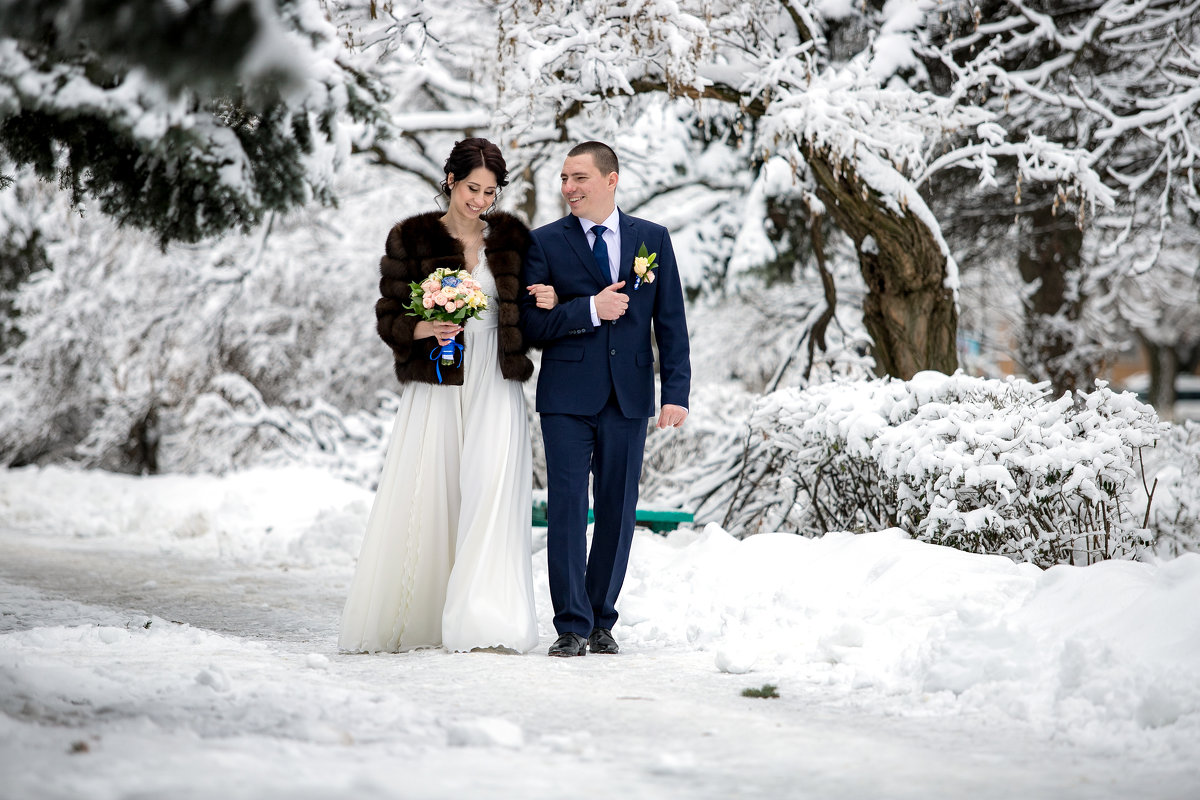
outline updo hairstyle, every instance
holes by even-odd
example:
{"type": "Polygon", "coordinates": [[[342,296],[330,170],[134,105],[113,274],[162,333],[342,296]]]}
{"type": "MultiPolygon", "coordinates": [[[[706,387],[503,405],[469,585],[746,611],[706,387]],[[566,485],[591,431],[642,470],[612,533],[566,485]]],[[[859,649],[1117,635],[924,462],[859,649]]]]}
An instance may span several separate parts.
{"type": "Polygon", "coordinates": [[[484,138],[469,138],[455,143],[444,165],[444,172],[447,178],[442,181],[440,187],[443,193],[449,198],[450,192],[448,178],[452,173],[457,180],[464,180],[475,168],[484,167],[495,175],[497,182],[497,192],[507,184],[507,166],[499,148],[495,144],[484,138]]]}

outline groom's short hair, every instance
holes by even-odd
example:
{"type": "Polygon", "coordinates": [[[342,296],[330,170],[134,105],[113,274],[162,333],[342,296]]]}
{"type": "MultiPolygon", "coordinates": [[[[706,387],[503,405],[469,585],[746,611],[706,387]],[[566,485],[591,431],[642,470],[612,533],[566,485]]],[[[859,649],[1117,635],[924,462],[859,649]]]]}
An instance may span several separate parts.
{"type": "Polygon", "coordinates": [[[596,166],[603,176],[612,173],[619,173],[619,162],[615,151],[608,145],[598,141],[586,141],[575,146],[568,152],[568,157],[574,157],[584,155],[591,155],[596,166]]]}

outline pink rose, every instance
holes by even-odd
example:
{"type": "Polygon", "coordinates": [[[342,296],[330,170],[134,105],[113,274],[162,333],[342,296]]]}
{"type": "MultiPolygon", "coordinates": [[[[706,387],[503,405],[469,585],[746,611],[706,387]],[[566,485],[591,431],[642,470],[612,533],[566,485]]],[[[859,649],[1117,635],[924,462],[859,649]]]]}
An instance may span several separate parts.
{"type": "Polygon", "coordinates": [[[459,307],[457,303],[452,300],[446,304],[445,308],[449,311],[455,311],[459,307]]]}
{"type": "Polygon", "coordinates": [[[429,309],[433,307],[434,303],[432,296],[426,295],[422,301],[424,308],[429,309]]]}
{"type": "Polygon", "coordinates": [[[445,306],[447,303],[447,297],[443,294],[439,292],[433,296],[433,301],[439,306],[445,306]]]}

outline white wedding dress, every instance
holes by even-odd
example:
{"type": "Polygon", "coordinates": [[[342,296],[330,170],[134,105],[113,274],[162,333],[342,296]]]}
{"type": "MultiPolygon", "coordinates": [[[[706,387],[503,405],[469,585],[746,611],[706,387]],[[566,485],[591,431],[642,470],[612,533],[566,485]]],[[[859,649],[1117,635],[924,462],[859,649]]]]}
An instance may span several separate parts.
{"type": "Polygon", "coordinates": [[[454,387],[413,382],[405,385],[341,624],[339,650],[351,652],[394,652],[440,645],[453,652],[495,647],[527,652],[539,643],[531,577],[531,452],[524,397],[520,383],[502,378],[497,358],[498,338],[495,281],[480,250],[480,261],[473,274],[493,301],[481,317],[464,324],[464,386],[454,387]]]}

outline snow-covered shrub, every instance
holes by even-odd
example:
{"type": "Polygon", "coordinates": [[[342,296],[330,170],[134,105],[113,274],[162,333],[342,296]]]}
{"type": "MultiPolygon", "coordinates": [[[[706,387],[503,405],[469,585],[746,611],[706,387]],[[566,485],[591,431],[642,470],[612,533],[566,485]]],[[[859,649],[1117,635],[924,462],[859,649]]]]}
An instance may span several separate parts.
{"type": "Polygon", "coordinates": [[[324,400],[314,399],[306,408],[296,409],[269,405],[251,382],[241,375],[226,372],[213,380],[209,390],[196,397],[179,429],[167,435],[162,449],[168,458],[161,466],[163,472],[201,472],[218,474],[263,463],[300,463],[319,466],[340,477],[361,486],[375,487],[399,400],[395,393],[379,391],[376,408],[344,413],[324,400]]]}
{"type": "Polygon", "coordinates": [[[800,387],[837,378],[852,379],[871,377],[874,363],[870,355],[870,340],[862,322],[861,308],[862,300],[861,277],[855,273],[839,276],[838,301],[823,337],[825,347],[811,347],[813,325],[827,309],[817,276],[800,275],[795,283],[778,283],[770,287],[758,278],[740,278],[738,287],[698,298],[688,310],[694,391],[703,386],[730,382],[756,393],[788,386],[800,387]]]}
{"type": "Polygon", "coordinates": [[[692,391],[688,419],[681,429],[652,430],[647,437],[642,471],[639,504],[660,508],[680,508],[693,513],[698,524],[721,521],[730,501],[744,446],[746,427],[757,395],[730,383],[697,385],[692,391]]]}
{"type": "MultiPolygon", "coordinates": [[[[26,279],[16,296],[21,343],[2,355],[10,379],[0,383],[0,465],[68,462],[121,471],[222,470],[270,450],[264,427],[252,445],[230,451],[214,435],[216,420],[231,421],[228,442],[245,435],[246,427],[221,414],[199,426],[198,398],[229,390],[228,375],[240,375],[254,395],[286,417],[325,404],[347,415],[372,406],[379,390],[397,390],[388,348],[377,338],[372,307],[377,296],[378,262],[389,226],[410,211],[433,205],[413,180],[381,176],[379,169],[356,159],[342,176],[343,206],[333,210],[310,207],[287,216],[251,236],[235,235],[204,245],[174,245],[163,252],[148,233],[118,228],[104,217],[69,215],[52,199],[44,216],[62,215],[45,247],[53,266],[26,279]],[[210,457],[199,454],[193,440],[206,439],[217,448],[210,457]]],[[[291,440],[281,451],[295,453],[299,446],[291,440]]],[[[312,456],[322,458],[325,452],[314,443],[312,456]]]]}
{"type": "Polygon", "coordinates": [[[1152,447],[1166,429],[1151,409],[1130,394],[1117,394],[1100,384],[1093,392],[1050,398],[1045,384],[925,372],[908,382],[890,379],[822,384],[803,391],[783,390],[762,397],[751,416],[745,455],[729,514],[731,526],[743,534],[788,529],[811,535],[833,530],[900,527],[919,539],[973,552],[1000,554],[1045,566],[1136,556],[1150,537],[1136,511],[1136,492],[1144,492],[1138,457],[1140,448],[1152,447]]]}
{"type": "Polygon", "coordinates": [[[826,309],[817,280],[803,280],[766,287],[758,278],[743,279],[741,289],[698,299],[690,308],[693,379],[688,420],[680,430],[651,431],[647,438],[640,493],[642,503],[657,507],[680,508],[694,513],[697,523],[725,523],[744,452],[748,420],[763,387],[798,386],[835,379],[866,379],[873,365],[860,311],[861,292],[853,292],[854,284],[861,281],[855,271],[846,282],[850,292],[839,286],[841,300],[823,338],[825,347],[809,350],[813,321],[826,309]],[[770,303],[755,296],[770,292],[770,303]]]}
{"type": "Polygon", "coordinates": [[[1152,496],[1148,526],[1155,534],[1157,551],[1163,556],[1175,556],[1186,551],[1200,551],[1200,422],[1188,421],[1183,424],[1171,426],[1153,453],[1146,456],[1147,471],[1156,469],[1151,486],[1152,496]]]}
{"type": "MultiPolygon", "coordinates": [[[[296,125],[280,131],[245,120],[259,145],[276,134],[308,140],[303,158],[286,149],[248,156],[256,165],[285,162],[286,174],[259,170],[243,175],[246,158],[227,159],[219,177],[237,182],[239,193],[216,215],[202,213],[206,204],[179,188],[180,202],[155,206],[154,215],[103,215],[110,204],[65,192],[14,163],[0,165],[0,184],[16,179],[0,193],[0,249],[25,251],[36,240],[38,254],[16,274],[20,286],[0,289],[0,310],[10,303],[15,312],[0,322],[0,466],[62,462],[132,472],[153,472],[192,464],[194,469],[223,469],[271,452],[265,425],[242,447],[232,447],[248,430],[237,417],[213,412],[232,426],[220,435],[195,407],[232,389],[225,376],[238,374],[267,405],[288,419],[322,407],[321,417],[370,413],[379,391],[397,390],[390,352],[374,332],[378,266],[389,227],[404,216],[434,209],[442,159],[464,128],[487,126],[472,66],[490,17],[472,3],[426,14],[421,3],[289,2],[255,4],[312,39],[276,53],[303,70],[305,83],[288,107],[329,108],[328,120],[295,119],[296,125]],[[164,238],[194,239],[190,234],[154,235],[135,228],[218,231],[233,215],[253,229],[194,244],[161,245],[164,238]],[[337,196],[335,208],[307,204],[284,214],[269,209],[291,207],[291,187],[307,185],[312,196],[337,196]],[[263,180],[282,201],[254,195],[263,180]],[[216,451],[206,456],[193,441],[212,441],[216,451]]],[[[98,64],[105,86],[95,95],[130,101],[112,109],[121,127],[140,101],[129,89],[151,79],[138,68],[118,87],[98,64]]],[[[185,121],[212,113],[185,100],[144,110],[143,122],[165,117],[185,121]]],[[[200,138],[171,145],[195,153],[206,151],[215,124],[238,147],[229,126],[211,121],[190,129],[200,138]]],[[[79,2],[60,20],[40,4],[24,4],[22,13],[7,23],[54,17],[47,28],[78,21],[79,2]]],[[[62,92],[36,93],[44,76],[22,94],[71,112],[62,92]]],[[[190,73],[172,50],[169,66],[188,83],[214,77],[190,73]]],[[[95,144],[73,114],[67,114],[67,129],[95,144]]],[[[207,60],[213,70],[250,68],[237,58],[219,65],[207,60]]],[[[151,29],[179,15],[166,11],[137,30],[151,29]]],[[[277,452],[299,454],[296,440],[285,437],[277,452]]],[[[133,53],[122,54],[120,73],[137,63],[133,53]]],[[[308,455],[319,460],[328,454],[313,440],[308,455]]],[[[162,138],[149,129],[148,147],[162,148],[162,138]]],[[[71,161],[82,181],[88,163],[71,161]]],[[[0,264],[0,285],[15,271],[0,264]]],[[[122,26],[119,45],[128,46],[129,31],[122,26]]],[[[196,18],[229,12],[200,9],[196,18]]],[[[138,41],[162,45],[153,34],[138,41]]],[[[8,84],[0,69],[0,96],[8,84]]]]}

